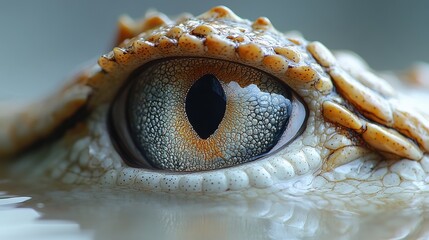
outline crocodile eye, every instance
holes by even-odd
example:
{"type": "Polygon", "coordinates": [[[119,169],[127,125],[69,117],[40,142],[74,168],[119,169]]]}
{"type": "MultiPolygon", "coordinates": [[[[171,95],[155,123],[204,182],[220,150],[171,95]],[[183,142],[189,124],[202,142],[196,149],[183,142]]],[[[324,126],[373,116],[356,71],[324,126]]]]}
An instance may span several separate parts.
{"type": "Polygon", "coordinates": [[[204,58],[174,58],[155,61],[144,65],[133,74],[112,105],[110,116],[111,136],[116,147],[129,166],[174,171],[201,171],[229,167],[252,161],[272,153],[287,144],[302,132],[306,118],[306,109],[304,105],[292,90],[278,79],[260,70],[240,64],[227,61],[204,58]]]}

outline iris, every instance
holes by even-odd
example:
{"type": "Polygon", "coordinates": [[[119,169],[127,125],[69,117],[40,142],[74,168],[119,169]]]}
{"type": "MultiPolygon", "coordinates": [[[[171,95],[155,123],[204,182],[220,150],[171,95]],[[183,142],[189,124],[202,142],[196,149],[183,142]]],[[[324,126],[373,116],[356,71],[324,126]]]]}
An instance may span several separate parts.
{"type": "Polygon", "coordinates": [[[119,95],[118,99],[112,104],[111,119],[116,145],[127,163],[132,166],[174,171],[197,171],[210,170],[234,166],[258,159],[290,142],[302,129],[304,116],[295,121],[294,116],[306,114],[305,109],[291,89],[278,79],[260,70],[237,63],[228,61],[204,58],[175,58],[173,59],[163,59],[146,64],[130,77],[128,85],[119,95]]]}

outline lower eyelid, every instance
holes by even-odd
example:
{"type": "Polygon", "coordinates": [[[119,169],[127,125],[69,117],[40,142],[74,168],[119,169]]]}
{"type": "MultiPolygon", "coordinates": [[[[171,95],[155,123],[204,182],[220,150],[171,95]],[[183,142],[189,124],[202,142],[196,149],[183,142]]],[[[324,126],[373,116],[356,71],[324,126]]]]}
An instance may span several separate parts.
{"type": "Polygon", "coordinates": [[[79,154],[68,155],[68,165],[66,171],[62,176],[63,181],[81,181],[77,175],[73,180],[68,171],[79,165],[81,173],[87,171],[93,172],[98,169],[101,175],[96,178],[102,185],[116,185],[145,190],[185,192],[221,192],[229,190],[241,190],[249,188],[267,188],[279,183],[285,183],[314,172],[321,164],[320,154],[314,148],[302,145],[302,141],[296,141],[288,147],[269,157],[240,166],[197,173],[171,173],[126,167],[122,160],[112,146],[106,131],[107,126],[105,120],[108,110],[108,106],[101,106],[92,114],[87,123],[89,130],[90,141],[86,136],[81,142],[77,141],[72,149],[81,149],[79,154]],[[89,143],[89,145],[82,148],[83,143],[89,143]],[[86,150],[88,155],[82,154],[86,150]],[[81,160],[86,157],[88,161],[81,160]]]}

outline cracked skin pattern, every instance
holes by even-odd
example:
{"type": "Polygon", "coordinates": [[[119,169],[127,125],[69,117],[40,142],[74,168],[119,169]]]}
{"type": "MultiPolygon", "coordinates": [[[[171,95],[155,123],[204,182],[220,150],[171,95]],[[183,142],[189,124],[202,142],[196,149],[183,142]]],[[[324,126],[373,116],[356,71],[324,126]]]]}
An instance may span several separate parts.
{"type": "Polygon", "coordinates": [[[402,105],[398,95],[388,82],[375,74],[360,60],[353,55],[345,54],[334,55],[321,43],[307,41],[301,37],[281,33],[275,29],[267,18],[261,17],[252,22],[239,17],[226,7],[216,7],[197,17],[185,15],[174,21],[159,13],[153,13],[138,22],[123,16],[119,22],[118,46],[98,59],[98,63],[83,71],[60,91],[39,102],[0,118],[0,157],[10,159],[8,171],[13,175],[44,178],[71,184],[96,184],[124,187],[147,191],[172,192],[176,194],[193,192],[227,197],[232,196],[246,198],[265,197],[269,194],[281,194],[315,200],[322,207],[332,207],[349,210],[365,208],[369,206],[397,206],[416,199],[419,194],[429,192],[429,120],[426,114],[402,105]],[[140,66],[154,60],[176,56],[185,57],[206,57],[236,62],[262,70],[280,79],[300,95],[308,107],[308,118],[304,132],[291,143],[280,151],[267,157],[248,163],[228,168],[202,172],[178,173],[132,168],[127,166],[113,147],[106,126],[107,113],[110,104],[131,73],[140,66]],[[56,140],[32,150],[26,155],[13,156],[64,128],[64,122],[73,122],[56,140]],[[85,117],[75,118],[83,113],[85,117]]]}

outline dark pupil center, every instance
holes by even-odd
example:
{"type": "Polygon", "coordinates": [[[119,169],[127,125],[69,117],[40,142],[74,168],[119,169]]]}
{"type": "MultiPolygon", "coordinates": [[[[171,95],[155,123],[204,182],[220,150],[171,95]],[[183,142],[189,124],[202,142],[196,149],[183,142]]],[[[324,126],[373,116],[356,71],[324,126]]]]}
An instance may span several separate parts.
{"type": "Polygon", "coordinates": [[[226,95],[218,79],[213,74],[208,74],[203,76],[194,83],[187,94],[185,106],[187,117],[193,128],[202,139],[206,139],[215,132],[224,116],[226,108],[226,95]]]}

